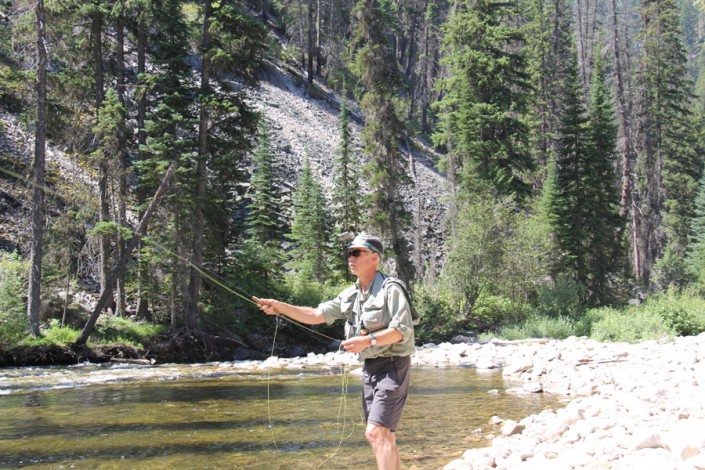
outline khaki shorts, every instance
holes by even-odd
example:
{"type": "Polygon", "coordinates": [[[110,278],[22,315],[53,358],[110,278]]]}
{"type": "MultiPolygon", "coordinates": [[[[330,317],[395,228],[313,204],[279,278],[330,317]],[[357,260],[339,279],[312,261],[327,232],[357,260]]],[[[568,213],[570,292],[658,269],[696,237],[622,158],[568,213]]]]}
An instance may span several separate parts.
{"type": "Polygon", "coordinates": [[[365,360],[363,371],[363,398],[362,403],[366,421],[391,430],[396,431],[407,397],[409,385],[411,362],[410,356],[392,356],[365,360]]]}

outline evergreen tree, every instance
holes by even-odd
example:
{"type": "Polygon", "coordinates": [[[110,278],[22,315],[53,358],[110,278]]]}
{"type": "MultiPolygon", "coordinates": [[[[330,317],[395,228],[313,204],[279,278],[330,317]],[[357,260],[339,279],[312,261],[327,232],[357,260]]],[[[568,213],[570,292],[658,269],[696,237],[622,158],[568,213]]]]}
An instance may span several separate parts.
{"type": "Polygon", "coordinates": [[[46,47],[46,33],[45,24],[46,18],[44,0],[38,0],[35,7],[36,29],[36,43],[37,73],[36,90],[37,94],[35,143],[32,181],[33,187],[32,191],[31,258],[28,287],[27,317],[29,330],[34,337],[40,337],[40,317],[41,295],[42,263],[45,223],[46,204],[45,200],[46,150],[46,135],[47,129],[46,114],[48,54],[46,47]]]}
{"type": "Polygon", "coordinates": [[[370,180],[369,209],[371,214],[370,231],[378,232],[381,236],[391,239],[390,251],[396,256],[399,276],[406,281],[413,279],[415,272],[411,261],[408,244],[403,235],[409,226],[409,216],[399,193],[399,186],[408,182],[398,142],[404,132],[404,127],[398,116],[395,104],[395,96],[401,85],[401,78],[393,52],[388,40],[388,29],[380,2],[376,0],[359,0],[353,13],[356,19],[355,42],[358,48],[355,55],[355,71],[359,76],[364,89],[362,104],[366,119],[363,135],[366,151],[372,159],[366,170],[370,180]]]}
{"type": "Polygon", "coordinates": [[[585,173],[585,184],[590,205],[592,233],[587,247],[589,271],[587,287],[594,303],[603,304],[609,300],[609,280],[615,274],[621,271],[624,265],[623,240],[624,227],[619,212],[619,197],[617,185],[617,175],[615,171],[617,127],[615,123],[615,113],[610,95],[605,87],[605,71],[599,52],[595,57],[589,111],[591,138],[591,155],[587,162],[588,166],[585,173]]]}
{"type": "Polygon", "coordinates": [[[549,202],[552,222],[558,244],[565,256],[564,263],[569,275],[586,288],[587,300],[593,304],[604,304],[609,300],[609,278],[619,269],[620,231],[619,202],[616,184],[615,161],[616,127],[614,123],[614,111],[604,85],[604,70],[600,58],[596,59],[589,112],[585,105],[581,83],[577,68],[577,60],[574,54],[568,68],[571,79],[567,91],[556,164],[555,180],[548,183],[555,186],[549,202]]]}
{"type": "MultiPolygon", "coordinates": [[[[653,266],[668,248],[682,259],[688,242],[689,222],[694,214],[694,202],[702,169],[702,162],[695,152],[694,131],[690,114],[692,102],[692,85],[687,72],[687,58],[682,45],[677,8],[673,0],[647,0],[642,3],[641,14],[642,30],[640,36],[643,45],[637,79],[641,93],[637,101],[639,134],[637,164],[640,198],[638,202],[642,218],[638,243],[643,247],[642,270],[644,280],[648,282],[653,266]]],[[[669,283],[662,276],[661,285],[669,283]]]]}
{"type": "Polygon", "coordinates": [[[697,276],[698,280],[701,284],[705,284],[705,176],[700,179],[700,186],[698,195],[695,201],[695,216],[691,222],[690,227],[692,235],[690,245],[689,243],[687,260],[690,268],[697,276]]]}
{"type": "Polygon", "coordinates": [[[359,163],[352,149],[352,139],[349,112],[344,98],[341,102],[339,121],[339,146],[335,162],[336,168],[333,192],[333,206],[335,210],[335,216],[339,233],[346,233],[354,234],[359,232],[362,227],[362,199],[359,180],[359,163]]]}
{"type": "Polygon", "coordinates": [[[293,199],[293,214],[290,237],[293,241],[293,247],[291,253],[294,260],[290,265],[301,276],[323,283],[329,278],[331,262],[331,249],[329,243],[330,238],[331,218],[326,209],[327,203],[321,186],[313,174],[310,165],[310,160],[306,158],[303,170],[297,184],[293,199]]]}
{"type": "MultiPolygon", "coordinates": [[[[551,2],[540,0],[533,0],[526,3],[527,24],[525,28],[527,41],[527,65],[533,87],[530,104],[529,118],[531,147],[538,170],[543,173],[549,166],[549,161],[554,158],[560,120],[561,100],[565,94],[564,89],[566,81],[566,67],[570,60],[571,46],[571,13],[568,3],[564,0],[555,0],[551,2]]],[[[544,179],[546,174],[538,174],[537,179],[544,179]]]]}
{"type": "Polygon", "coordinates": [[[269,142],[268,130],[264,126],[260,131],[257,145],[252,157],[252,166],[249,195],[250,200],[246,220],[248,240],[247,255],[252,258],[253,268],[257,274],[266,279],[280,276],[282,272],[283,256],[280,246],[283,241],[286,232],[285,211],[282,206],[282,200],[281,181],[276,168],[276,159],[269,142]]]}
{"type": "Polygon", "coordinates": [[[435,143],[446,147],[448,154],[446,158],[448,171],[459,173],[451,175],[453,179],[457,177],[461,190],[475,192],[490,189],[501,195],[513,194],[520,199],[529,193],[529,186],[521,177],[532,165],[527,145],[528,128],[522,117],[526,110],[529,87],[525,58],[523,53],[524,37],[520,30],[514,26],[518,12],[515,2],[496,2],[492,0],[468,1],[460,1],[445,27],[444,50],[445,54],[442,63],[447,69],[448,76],[439,85],[445,96],[436,104],[440,113],[438,133],[434,134],[435,143]]]}
{"type": "Polygon", "coordinates": [[[593,201],[588,200],[585,177],[591,155],[589,122],[577,67],[577,59],[574,51],[568,66],[568,75],[570,79],[567,86],[557,151],[555,174],[555,191],[551,199],[551,219],[553,223],[557,241],[563,255],[564,267],[568,269],[571,276],[576,278],[582,285],[586,285],[588,276],[588,256],[585,242],[592,232],[592,220],[589,216],[590,205],[593,201]]]}
{"type": "MultiPolygon", "coordinates": [[[[339,121],[339,146],[335,162],[335,184],[333,188],[332,200],[337,234],[341,236],[345,234],[352,235],[362,230],[363,224],[362,209],[364,200],[361,192],[359,179],[360,175],[359,161],[352,149],[352,138],[350,126],[350,117],[345,98],[341,102],[339,121]]],[[[343,279],[351,277],[345,257],[336,257],[333,263],[334,269],[343,279]]]]}

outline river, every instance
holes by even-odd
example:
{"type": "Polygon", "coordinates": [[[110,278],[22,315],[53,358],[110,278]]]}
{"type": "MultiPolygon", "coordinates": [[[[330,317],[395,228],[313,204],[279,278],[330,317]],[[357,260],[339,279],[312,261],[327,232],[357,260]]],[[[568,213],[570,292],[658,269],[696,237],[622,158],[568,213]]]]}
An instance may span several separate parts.
{"type": "MultiPolygon", "coordinates": [[[[158,469],[215,468],[290,469],[376,468],[373,455],[364,437],[360,401],[360,377],[336,367],[262,373],[231,363],[150,366],[85,364],[68,367],[0,369],[0,468],[158,469]]],[[[565,402],[549,394],[505,394],[505,381],[499,371],[479,372],[471,368],[433,368],[413,367],[410,394],[397,436],[404,468],[437,469],[457,457],[467,448],[487,445],[487,433],[500,431],[488,423],[492,415],[517,420],[548,407],[559,408],[565,402]]]]}

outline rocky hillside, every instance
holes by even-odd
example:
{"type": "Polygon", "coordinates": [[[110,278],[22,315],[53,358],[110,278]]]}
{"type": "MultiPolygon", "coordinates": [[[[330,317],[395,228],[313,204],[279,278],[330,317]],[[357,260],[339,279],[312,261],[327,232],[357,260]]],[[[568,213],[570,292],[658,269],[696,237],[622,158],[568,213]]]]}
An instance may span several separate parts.
{"type": "MultiPolygon", "coordinates": [[[[339,97],[323,86],[316,84],[316,100],[304,92],[303,78],[294,72],[271,67],[257,88],[252,90],[252,97],[257,108],[263,112],[270,124],[272,139],[282,166],[293,185],[307,155],[314,170],[321,179],[324,189],[330,194],[333,185],[334,161],[339,144],[339,97]]],[[[414,215],[414,227],[408,237],[415,251],[413,255],[417,265],[433,270],[438,268],[443,258],[443,229],[446,211],[445,200],[450,192],[448,180],[435,169],[436,156],[419,142],[402,142],[403,157],[408,160],[408,172],[414,184],[401,188],[407,207],[414,215]]],[[[354,143],[353,148],[362,165],[369,161],[362,148],[361,135],[363,127],[363,120],[359,112],[352,111],[351,127],[354,143]]]]}
{"type": "MultiPolygon", "coordinates": [[[[263,112],[270,125],[272,143],[286,176],[286,190],[292,190],[307,154],[325,189],[329,194],[333,186],[334,159],[339,143],[339,101],[335,94],[317,84],[317,100],[305,94],[302,78],[296,74],[273,66],[263,76],[259,85],[249,91],[254,105],[263,112]]],[[[15,115],[2,111],[0,132],[0,249],[12,251],[18,248],[23,251],[28,238],[31,191],[28,181],[33,153],[33,136],[21,128],[15,115]]],[[[409,145],[401,144],[409,163],[408,170],[414,184],[401,189],[408,207],[414,214],[415,228],[407,235],[414,248],[417,264],[432,269],[438,268],[443,257],[442,233],[445,214],[444,198],[448,195],[448,183],[434,168],[434,158],[431,151],[419,153],[420,144],[416,143],[410,155],[407,149],[409,145]]],[[[50,146],[47,150],[48,177],[55,178],[53,187],[64,187],[65,183],[79,183],[86,189],[96,185],[90,170],[83,168],[70,156],[50,146]]],[[[355,152],[363,165],[369,161],[362,151],[361,134],[363,124],[359,113],[353,113],[351,124],[355,152]]]]}

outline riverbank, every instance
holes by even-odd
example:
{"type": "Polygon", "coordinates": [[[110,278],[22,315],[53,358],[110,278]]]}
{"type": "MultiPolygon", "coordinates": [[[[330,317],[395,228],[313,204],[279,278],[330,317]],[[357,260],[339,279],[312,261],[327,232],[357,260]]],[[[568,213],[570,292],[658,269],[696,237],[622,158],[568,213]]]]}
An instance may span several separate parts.
{"type": "MultiPolygon", "coordinates": [[[[705,469],[705,333],[697,337],[678,338],[673,342],[599,343],[586,338],[571,338],[560,341],[549,340],[429,345],[419,348],[413,359],[414,366],[435,367],[472,366],[481,371],[501,368],[507,381],[507,393],[551,393],[564,396],[570,400],[566,407],[558,410],[547,410],[516,422],[496,417],[488,428],[497,429],[497,433],[483,435],[488,447],[466,450],[461,458],[446,464],[445,470],[523,469],[550,470],[585,469],[682,470],[705,469]]],[[[313,355],[291,359],[271,358],[255,367],[303,368],[335,363],[355,364],[354,358],[340,354],[313,355]]]]}
{"type": "Polygon", "coordinates": [[[444,345],[433,348],[420,348],[415,359],[416,364],[444,366],[464,364],[482,369],[501,367],[510,384],[509,393],[534,393],[545,392],[563,395],[572,399],[564,409],[548,410],[517,422],[497,420],[501,431],[495,436],[486,436],[488,447],[468,450],[458,459],[445,466],[445,470],[520,469],[562,470],[571,469],[631,469],[636,470],[705,469],[705,333],[695,337],[678,338],[670,343],[645,342],[637,344],[600,343],[584,338],[571,338],[561,341],[444,345]]]}

